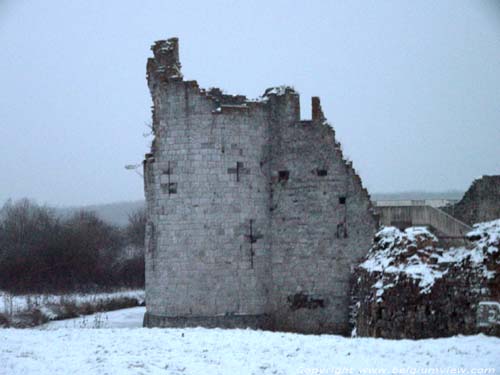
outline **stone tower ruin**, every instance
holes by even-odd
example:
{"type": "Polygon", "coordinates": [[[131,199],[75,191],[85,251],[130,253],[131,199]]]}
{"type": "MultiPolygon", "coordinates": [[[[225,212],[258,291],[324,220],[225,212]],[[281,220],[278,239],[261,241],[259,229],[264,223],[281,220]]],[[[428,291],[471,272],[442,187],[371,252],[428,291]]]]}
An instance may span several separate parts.
{"type": "Polygon", "coordinates": [[[327,123],[322,111],[319,98],[312,97],[312,120],[300,120],[299,94],[289,87],[268,88],[259,100],[248,100],[245,96],[224,94],[220,89],[203,90],[195,81],[184,81],[181,71],[177,38],[156,42],[152,47],[154,57],[147,62],[147,79],[153,102],[152,118],[154,137],[151,151],[144,160],[144,179],[148,218],[146,234],[146,305],[145,326],[175,327],[179,326],[248,327],[311,333],[347,333],[351,269],[370,247],[376,227],[369,196],[352,166],[344,157],[334,131],[327,123]]]}

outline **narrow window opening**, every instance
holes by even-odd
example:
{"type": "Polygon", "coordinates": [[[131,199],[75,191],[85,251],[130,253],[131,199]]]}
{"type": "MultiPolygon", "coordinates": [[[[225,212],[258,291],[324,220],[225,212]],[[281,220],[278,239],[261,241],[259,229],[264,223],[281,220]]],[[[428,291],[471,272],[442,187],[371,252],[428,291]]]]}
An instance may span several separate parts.
{"type": "Polygon", "coordinates": [[[177,192],[177,183],[169,183],[168,186],[168,194],[176,194],[177,192]]]}
{"type": "Polygon", "coordinates": [[[336,233],[336,237],[339,238],[346,238],[348,237],[347,230],[345,223],[339,223],[338,225],[337,223],[336,233]]]}
{"type": "Polygon", "coordinates": [[[285,182],[289,180],[289,173],[291,173],[287,170],[283,170],[278,172],[279,179],[277,180],[280,182],[285,182]]]}
{"type": "Polygon", "coordinates": [[[293,295],[289,295],[287,298],[291,310],[294,311],[300,309],[312,309],[323,308],[325,307],[325,303],[324,299],[320,296],[310,295],[301,292],[293,295]]]}
{"type": "Polygon", "coordinates": [[[326,169],[317,169],[317,175],[321,177],[327,176],[328,173],[326,169]]]}
{"type": "Polygon", "coordinates": [[[345,196],[341,196],[340,198],[339,196],[339,204],[343,204],[342,205],[346,204],[346,198],[345,196]]]}

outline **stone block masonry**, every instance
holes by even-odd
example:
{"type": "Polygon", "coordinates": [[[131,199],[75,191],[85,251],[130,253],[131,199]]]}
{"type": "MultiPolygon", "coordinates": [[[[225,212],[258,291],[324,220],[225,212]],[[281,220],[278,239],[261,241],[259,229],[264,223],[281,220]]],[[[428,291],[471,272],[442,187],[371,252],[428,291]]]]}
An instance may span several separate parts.
{"type": "Polygon", "coordinates": [[[148,215],[146,239],[146,326],[188,326],[249,327],[311,333],[347,333],[351,268],[367,253],[376,229],[376,223],[369,196],[350,162],[345,160],[333,129],[327,124],[318,98],[312,98],[312,120],[300,120],[299,96],[290,86],[267,89],[261,99],[252,101],[241,95],[224,95],[220,89],[202,90],[196,82],[183,80],[177,38],[165,41],[158,41],[152,47],[154,57],[147,61],[147,78],[153,101],[153,124],[154,140],[144,162],[144,178],[148,215]]]}

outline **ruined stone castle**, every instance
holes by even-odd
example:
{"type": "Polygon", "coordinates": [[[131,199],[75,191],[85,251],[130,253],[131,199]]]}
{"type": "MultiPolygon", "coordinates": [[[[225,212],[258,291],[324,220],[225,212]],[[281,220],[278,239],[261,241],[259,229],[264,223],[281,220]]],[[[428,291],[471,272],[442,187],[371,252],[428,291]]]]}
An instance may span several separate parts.
{"type": "Polygon", "coordinates": [[[345,159],[334,131],[327,123],[317,97],[312,97],[312,119],[300,120],[299,94],[289,87],[268,88],[259,100],[248,100],[245,96],[224,94],[218,89],[203,90],[195,81],[184,80],[179,59],[178,40],[173,38],[166,41],[158,41],[152,47],[154,57],[147,62],[147,79],[153,102],[153,123],[154,140],[144,162],[144,176],[148,215],[146,239],[146,305],[145,326],[188,326],[249,327],[311,333],[346,333],[348,329],[351,271],[370,248],[376,227],[369,196],[351,163],[345,159]]]}
{"type": "Polygon", "coordinates": [[[493,220],[500,217],[500,175],[485,175],[473,181],[473,182],[460,201],[443,209],[451,215],[464,222],[471,225],[475,223],[493,220]]]}

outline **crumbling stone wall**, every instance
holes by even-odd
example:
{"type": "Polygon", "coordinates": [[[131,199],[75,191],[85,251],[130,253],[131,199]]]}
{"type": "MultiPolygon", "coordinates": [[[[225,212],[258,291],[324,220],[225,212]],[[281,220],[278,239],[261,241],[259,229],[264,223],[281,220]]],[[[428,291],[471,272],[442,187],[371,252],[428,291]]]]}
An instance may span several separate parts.
{"type": "Polygon", "coordinates": [[[269,189],[267,180],[260,168],[267,131],[264,121],[259,121],[264,115],[263,108],[250,104],[236,108],[234,98],[200,90],[196,82],[183,80],[179,69],[172,68],[179,67],[177,39],[153,45],[154,59],[148,60],[148,81],[153,99],[153,128],[155,136],[152,152],[145,161],[145,182],[148,212],[148,223],[146,265],[146,295],[149,325],[177,325],[186,317],[194,318],[185,323],[199,324],[200,318],[208,324],[220,320],[220,316],[246,316],[245,324],[256,326],[267,309],[267,292],[270,280],[270,260],[267,210],[269,189]],[[252,243],[248,238],[250,231],[266,233],[256,243],[252,243]],[[223,106],[228,101],[232,106],[223,106]]]}
{"type": "Polygon", "coordinates": [[[345,159],[331,127],[326,124],[318,98],[313,98],[313,118],[309,121],[300,121],[299,95],[289,87],[268,89],[261,99],[253,101],[241,96],[225,95],[219,89],[203,90],[193,81],[184,81],[180,68],[177,38],[156,42],[153,48],[154,57],[148,60],[148,82],[153,100],[153,121],[154,141],[144,163],[144,177],[148,214],[146,241],[146,326],[180,326],[193,325],[266,328],[306,332],[327,332],[346,333],[348,326],[349,277],[351,269],[369,249],[376,224],[371,209],[369,197],[353,167],[345,159]]]}
{"type": "Polygon", "coordinates": [[[474,231],[468,236],[472,244],[467,248],[439,249],[437,238],[427,231],[412,232],[412,228],[402,232],[395,228],[386,228],[377,234],[375,244],[365,260],[355,271],[356,280],[353,291],[353,319],[356,335],[397,339],[406,338],[414,339],[449,336],[459,334],[475,334],[479,332],[500,336],[500,323],[497,310],[500,304],[500,220],[491,229],[480,228],[474,231]],[[494,309],[486,312],[486,324],[481,325],[480,306],[484,300],[494,309]]]}
{"type": "Polygon", "coordinates": [[[295,92],[289,91],[284,95],[271,97],[269,101],[271,112],[270,128],[272,137],[270,166],[271,188],[271,230],[273,288],[271,297],[276,329],[318,333],[323,332],[348,333],[350,274],[352,268],[360,258],[364,256],[370,246],[375,227],[368,194],[351,164],[343,157],[340,144],[336,141],[333,129],[325,123],[318,98],[312,98],[312,121],[300,121],[298,108],[299,98],[295,92]]]}
{"type": "Polygon", "coordinates": [[[470,225],[480,222],[488,221],[500,218],[500,175],[494,175],[492,176],[484,176],[475,180],[459,202],[453,205],[441,208],[449,214],[470,225]]]}

